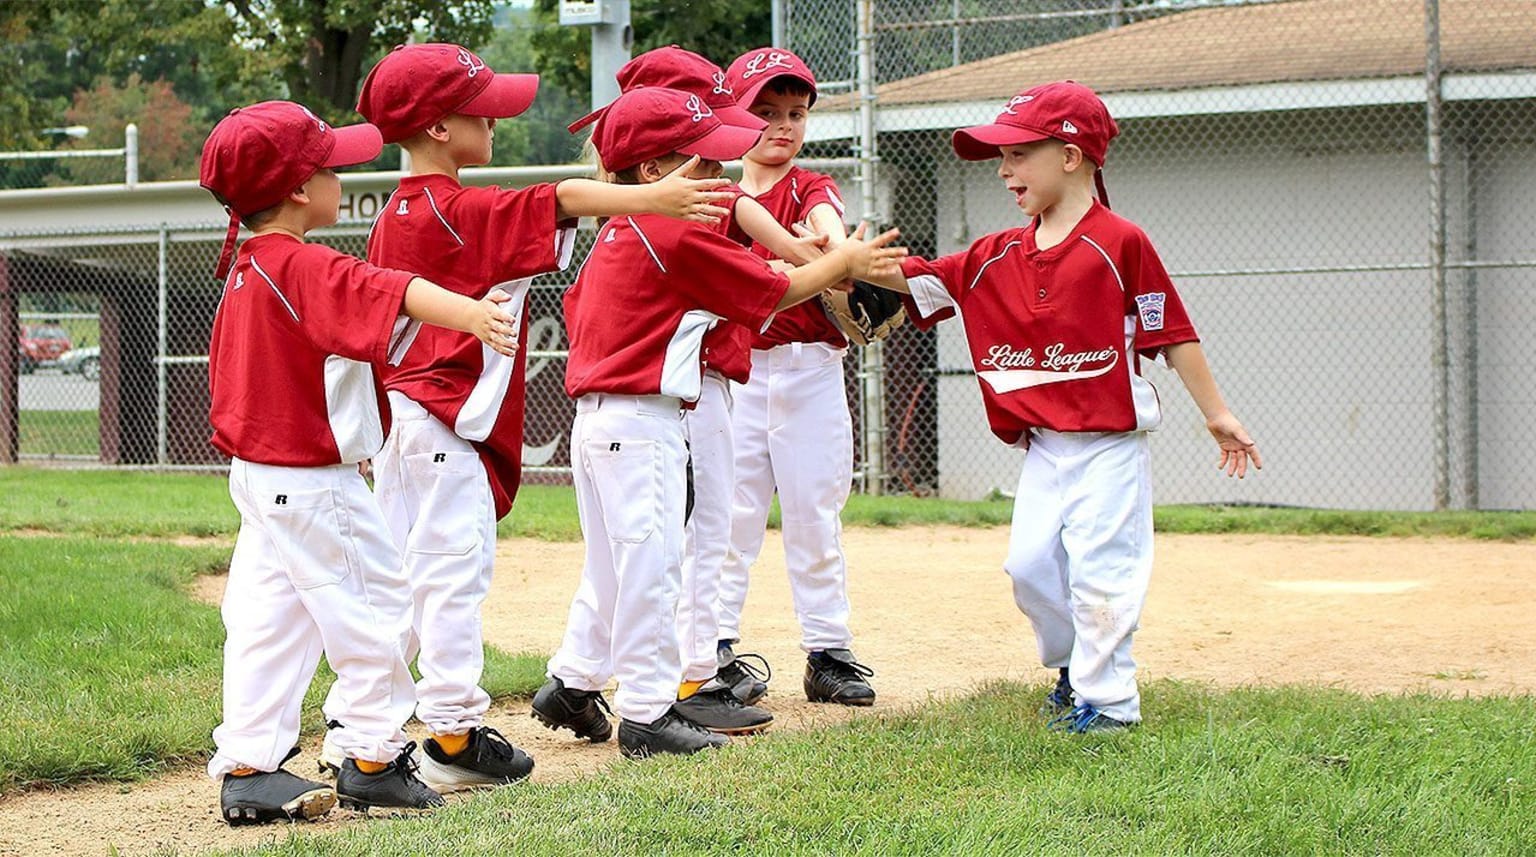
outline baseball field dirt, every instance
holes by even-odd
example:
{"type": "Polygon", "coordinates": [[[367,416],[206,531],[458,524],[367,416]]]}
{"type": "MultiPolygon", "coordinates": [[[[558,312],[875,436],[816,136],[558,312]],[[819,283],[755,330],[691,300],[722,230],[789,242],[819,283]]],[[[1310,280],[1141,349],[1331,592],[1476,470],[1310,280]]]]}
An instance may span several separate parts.
{"type": "MultiPolygon", "coordinates": [[[[1451,696],[1536,693],[1536,651],[1529,646],[1529,605],[1536,603],[1536,545],[1451,540],[1161,535],[1148,605],[1135,644],[1143,679],[1177,678],[1221,686],[1299,684],[1344,688],[1365,693],[1427,691],[1451,696]]],[[[916,527],[901,529],[850,528],[845,534],[857,655],[874,669],[879,702],[872,710],[806,704],[799,688],[803,664],[780,551],[772,535],[754,576],[741,651],[761,652],[777,670],[764,705],[776,714],[775,730],[799,730],[922,704],[998,678],[1044,683],[1052,676],[1038,666],[1027,622],[1014,607],[1007,579],[1000,569],[1007,530],[916,527]]],[[[198,769],[181,769],[143,783],[25,792],[0,801],[0,855],[143,853],[170,846],[188,854],[207,848],[249,845],[288,835],[285,825],[230,830],[216,816],[217,790],[198,769]]],[[[558,645],[581,563],[582,545],[507,539],[500,546],[498,574],[485,614],[486,639],[507,651],[551,651],[558,645]]],[[[599,774],[618,757],[614,744],[592,746],[545,730],[529,718],[526,699],[496,704],[488,722],[536,757],[535,781],[553,781],[599,774]]],[[[358,815],[337,810],[310,830],[360,823],[358,815]]],[[[309,774],[319,748],[313,740],[290,769],[309,774]]],[[[216,603],[224,581],[205,577],[196,595],[216,603]]],[[[1147,728],[1156,729],[1158,711],[1146,709],[1147,728]]]]}

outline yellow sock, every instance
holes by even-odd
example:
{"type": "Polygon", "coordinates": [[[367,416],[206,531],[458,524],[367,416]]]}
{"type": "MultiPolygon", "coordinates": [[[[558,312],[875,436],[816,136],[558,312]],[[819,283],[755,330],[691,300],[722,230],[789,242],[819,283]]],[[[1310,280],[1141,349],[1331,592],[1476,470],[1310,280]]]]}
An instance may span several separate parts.
{"type": "Polygon", "coordinates": [[[696,694],[701,687],[706,684],[708,680],[702,681],[685,681],[680,684],[678,695],[678,700],[685,700],[696,694]]]}
{"type": "Polygon", "coordinates": [[[465,750],[469,742],[469,733],[460,733],[462,734],[433,735],[433,740],[447,756],[457,756],[465,750]]]}
{"type": "Polygon", "coordinates": [[[388,763],[382,763],[356,759],[355,763],[359,770],[366,774],[376,774],[388,769],[388,763]]]}
{"type": "Polygon", "coordinates": [[[256,769],[248,767],[239,767],[229,772],[228,776],[241,777],[250,776],[259,772],[256,769]]]}

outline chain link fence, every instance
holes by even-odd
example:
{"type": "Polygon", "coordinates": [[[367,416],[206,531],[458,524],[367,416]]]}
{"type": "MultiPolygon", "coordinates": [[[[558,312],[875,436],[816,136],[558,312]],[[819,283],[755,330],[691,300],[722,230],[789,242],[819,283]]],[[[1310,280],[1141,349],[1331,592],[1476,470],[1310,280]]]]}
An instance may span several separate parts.
{"type": "MultiPolygon", "coordinates": [[[[1122,127],[1105,169],[1113,206],[1149,232],[1191,310],[1226,398],[1260,443],[1269,468],[1240,485],[1218,474],[1214,447],[1177,376],[1157,366],[1147,370],[1163,395],[1164,425],[1153,437],[1157,502],[1230,502],[1363,509],[1536,509],[1536,461],[1526,427],[1536,421],[1536,358],[1522,339],[1536,317],[1536,28],[1536,3],[1520,0],[1312,0],[1138,3],[1128,0],[777,0],[776,11],[787,42],[824,80],[804,155],[839,180],[852,213],[900,226],[912,251],[930,256],[957,251],[984,234],[1021,223],[991,164],[961,162],[948,147],[952,128],[991,121],[1007,98],[1031,84],[1070,77],[1099,90],[1122,127]]],[[[0,455],[162,467],[217,467],[224,464],[207,443],[206,343],[218,292],[211,278],[222,223],[108,232],[101,229],[0,234],[0,332],[13,325],[18,342],[41,327],[63,328],[76,354],[96,347],[95,378],[56,359],[18,367],[15,393],[0,385],[0,455]]],[[[971,498],[1012,490],[1020,459],[989,435],[962,331],[953,322],[930,334],[903,327],[879,349],[850,349],[847,366],[860,489],[971,498]]],[[[563,392],[565,335],[559,299],[575,271],[540,278],[529,295],[527,460],[529,481],[565,481],[572,405],[563,392]]],[[[317,239],[360,255],[371,210],[357,208],[317,239]]]]}

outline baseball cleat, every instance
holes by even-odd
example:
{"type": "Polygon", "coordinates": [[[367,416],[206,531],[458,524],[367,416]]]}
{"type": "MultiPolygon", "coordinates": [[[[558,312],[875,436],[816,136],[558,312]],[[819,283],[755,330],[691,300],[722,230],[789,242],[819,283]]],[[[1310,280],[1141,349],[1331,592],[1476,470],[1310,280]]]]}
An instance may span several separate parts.
{"type": "Polygon", "coordinates": [[[626,719],[620,721],[618,742],[622,756],[631,759],[643,759],[662,754],[686,755],[727,745],[729,741],[725,736],[711,732],[683,717],[674,710],[670,710],[651,724],[642,724],[626,719]]]}
{"type": "Polygon", "coordinates": [[[280,768],[271,772],[260,772],[243,776],[225,775],[221,786],[220,809],[222,818],[231,826],[263,823],[281,820],[310,820],[329,812],[337,800],[337,793],[329,786],[303,779],[280,768]]]}
{"type": "Polygon", "coordinates": [[[1110,717],[1092,705],[1084,703],[1074,708],[1049,722],[1048,729],[1074,734],[1117,732],[1131,728],[1134,724],[1110,717]]]}
{"type": "Polygon", "coordinates": [[[674,703],[673,710],[684,718],[712,732],[728,735],[742,735],[765,731],[773,722],[773,715],[764,709],[743,705],[730,688],[715,680],[686,699],[674,703]]]}
{"type": "Polygon", "coordinates": [[[1039,710],[1040,715],[1055,718],[1074,708],[1073,693],[1069,678],[1069,672],[1067,668],[1060,668],[1058,679],[1054,687],[1047,695],[1039,710]]]}
{"type": "Polygon", "coordinates": [[[468,744],[462,752],[450,757],[444,753],[436,740],[429,738],[422,743],[418,772],[420,779],[439,794],[466,789],[512,783],[528,778],[534,767],[534,760],[507,740],[495,729],[483,726],[471,730],[468,744]]]}
{"type": "Polygon", "coordinates": [[[804,689],[807,699],[812,702],[828,702],[852,706],[872,706],[877,695],[866,679],[874,675],[872,669],[857,662],[849,649],[829,649],[824,651],[811,652],[808,658],[804,681],[804,689]]]}
{"type": "Polygon", "coordinates": [[[730,688],[743,705],[751,706],[758,702],[767,692],[772,673],[766,659],[755,653],[734,653],[731,642],[723,641],[717,647],[717,679],[730,688]],[[761,667],[753,665],[753,660],[761,667]]]}
{"type": "Polygon", "coordinates": [[[566,688],[561,679],[552,677],[535,695],[531,703],[532,716],[551,730],[568,728],[579,738],[588,738],[593,744],[608,741],[612,734],[612,727],[604,714],[612,712],[600,691],[579,691],[566,688]]]}
{"type": "Polygon", "coordinates": [[[336,793],[343,808],[366,812],[371,807],[414,810],[430,809],[444,805],[443,798],[416,776],[416,766],[413,756],[416,746],[412,741],[406,745],[399,756],[382,771],[374,774],[365,773],[359,769],[354,759],[346,759],[337,775],[336,793]]]}

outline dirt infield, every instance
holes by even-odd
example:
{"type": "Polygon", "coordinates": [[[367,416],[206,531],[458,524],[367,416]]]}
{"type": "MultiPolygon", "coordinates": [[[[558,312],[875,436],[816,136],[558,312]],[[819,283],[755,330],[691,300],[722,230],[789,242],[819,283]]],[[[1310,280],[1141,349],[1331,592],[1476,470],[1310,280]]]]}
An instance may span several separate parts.
{"type": "MultiPolygon", "coordinates": [[[[1370,692],[1427,691],[1452,695],[1536,692],[1536,653],[1527,645],[1530,604],[1536,603],[1536,543],[1509,544],[1443,540],[1159,535],[1153,586],[1135,648],[1144,679],[1177,678],[1226,685],[1303,683],[1370,692]]],[[[925,527],[901,529],[849,529],[844,537],[853,570],[850,588],[858,655],[877,670],[878,712],[923,704],[998,677],[1044,683],[1048,674],[1037,666],[1027,623],[1015,608],[1000,563],[1007,531],[925,527]]],[[[0,802],[0,855],[143,853],[170,846],[184,851],[257,844],[288,835],[285,826],[230,830],[216,816],[216,788],[197,770],[184,770],[133,786],[110,785],[23,794],[0,802]]],[[[515,540],[502,543],[497,578],[485,615],[487,640],[508,651],[552,651],[558,644],[581,562],[581,545],[515,540]]],[[[764,704],[776,713],[778,730],[810,728],[862,713],[805,703],[798,687],[802,660],[779,547],[771,540],[754,578],[742,651],[760,651],[778,670],[764,704]]],[[[489,722],[535,756],[535,780],[553,781],[591,774],[617,759],[615,746],[570,742],[538,727],[528,716],[525,701],[495,708],[489,722]]],[[[319,829],[357,823],[355,814],[336,811],[319,829]]],[[[311,745],[291,769],[307,774],[318,748],[311,745]]],[[[201,595],[216,601],[223,582],[211,578],[201,595]]],[[[1155,730],[1158,711],[1144,712],[1155,730]]]]}

